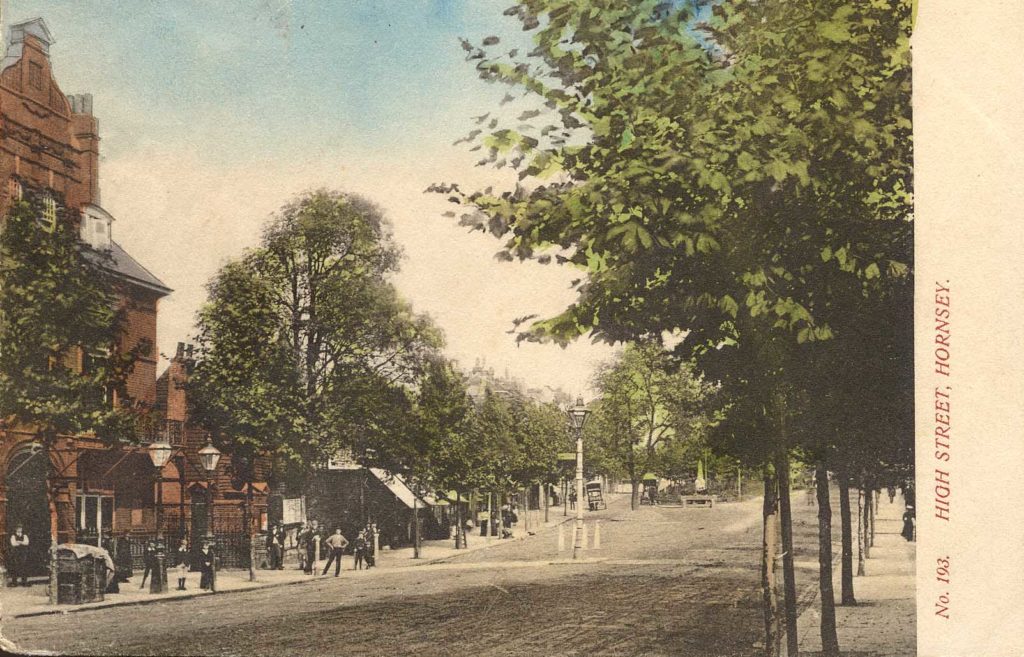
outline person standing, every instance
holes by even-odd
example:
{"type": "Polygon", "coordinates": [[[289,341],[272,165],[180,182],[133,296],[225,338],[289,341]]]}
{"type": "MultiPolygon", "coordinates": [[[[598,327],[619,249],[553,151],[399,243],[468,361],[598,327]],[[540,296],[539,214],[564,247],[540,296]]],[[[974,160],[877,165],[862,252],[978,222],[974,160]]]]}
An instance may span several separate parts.
{"type": "Polygon", "coordinates": [[[215,593],[215,576],[214,572],[215,564],[215,556],[212,547],[209,543],[204,543],[200,557],[200,564],[201,576],[200,587],[203,591],[208,589],[215,593]]]}
{"type": "Polygon", "coordinates": [[[266,543],[268,558],[268,565],[269,569],[274,570],[279,569],[281,561],[281,554],[280,545],[278,539],[277,523],[273,523],[267,530],[266,543]]]}
{"type": "Polygon", "coordinates": [[[146,542],[143,553],[143,574],[140,586],[140,589],[144,588],[148,577],[153,573],[153,576],[157,576],[154,572],[155,557],[156,551],[156,546],[154,541],[151,539],[146,542]]]}
{"type": "Polygon", "coordinates": [[[187,541],[183,538],[174,556],[174,561],[178,585],[176,590],[186,590],[186,581],[190,563],[187,541]]]}
{"type": "Polygon", "coordinates": [[[277,561],[276,570],[283,570],[284,555],[286,542],[286,531],[282,523],[278,523],[276,528],[275,537],[275,542],[277,554],[277,561]]]}
{"type": "Polygon", "coordinates": [[[363,566],[364,556],[366,552],[366,531],[362,530],[358,535],[354,542],[354,566],[353,570],[362,570],[363,566]]]}
{"type": "Polygon", "coordinates": [[[305,567],[304,572],[312,575],[316,566],[317,546],[320,545],[323,538],[317,521],[313,519],[312,526],[308,532],[305,547],[305,567]]]}
{"type": "Polygon", "coordinates": [[[365,560],[367,569],[371,568],[375,566],[377,529],[375,524],[371,523],[367,525],[366,536],[365,560]]]}
{"type": "Polygon", "coordinates": [[[296,546],[298,557],[299,570],[306,572],[307,544],[310,538],[310,529],[304,521],[296,534],[296,546]]]}
{"type": "Polygon", "coordinates": [[[341,560],[344,548],[348,545],[348,540],[343,536],[340,528],[337,528],[334,534],[327,538],[325,542],[330,551],[329,558],[321,574],[325,576],[333,562],[335,565],[335,577],[338,577],[341,569],[341,560]]]}
{"type": "Polygon", "coordinates": [[[17,586],[20,577],[22,586],[28,586],[27,581],[27,573],[28,553],[30,541],[21,524],[17,524],[9,540],[10,552],[10,574],[12,585],[17,586]]]}
{"type": "Polygon", "coordinates": [[[915,528],[915,512],[912,506],[907,506],[905,513],[903,515],[903,527],[901,535],[906,541],[911,542],[914,540],[915,528]]]}

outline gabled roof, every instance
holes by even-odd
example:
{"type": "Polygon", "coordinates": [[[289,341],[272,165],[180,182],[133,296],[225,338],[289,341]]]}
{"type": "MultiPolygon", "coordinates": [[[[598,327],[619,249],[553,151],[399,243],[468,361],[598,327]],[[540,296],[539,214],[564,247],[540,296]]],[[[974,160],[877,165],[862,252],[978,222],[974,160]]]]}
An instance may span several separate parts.
{"type": "Polygon", "coordinates": [[[8,42],[23,40],[24,34],[30,34],[36,37],[47,46],[52,45],[55,40],[44,19],[40,17],[30,19],[13,24],[9,28],[8,32],[12,37],[8,42]]]}
{"type": "Polygon", "coordinates": [[[103,255],[91,249],[86,249],[85,254],[97,264],[125,279],[130,283],[150,290],[164,297],[173,291],[131,256],[116,242],[111,241],[111,250],[103,255]]]}
{"type": "Polygon", "coordinates": [[[5,69],[15,63],[21,58],[25,36],[31,35],[37,38],[41,43],[44,53],[49,54],[49,48],[55,41],[48,27],[42,18],[35,18],[11,25],[7,30],[5,41],[7,48],[0,63],[0,70],[5,69]]]}

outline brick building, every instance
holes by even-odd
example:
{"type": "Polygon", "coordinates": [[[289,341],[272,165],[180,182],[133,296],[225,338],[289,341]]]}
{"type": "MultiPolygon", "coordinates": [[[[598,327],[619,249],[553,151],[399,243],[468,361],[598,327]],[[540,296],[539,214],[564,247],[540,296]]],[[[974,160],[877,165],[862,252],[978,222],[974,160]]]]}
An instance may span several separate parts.
{"type": "MultiPolygon", "coordinates": [[[[23,524],[32,544],[30,567],[35,575],[45,575],[50,542],[108,542],[111,537],[127,540],[135,553],[138,542],[156,531],[155,500],[162,496],[163,528],[170,537],[206,532],[208,489],[197,451],[208,441],[205,433],[188,426],[182,382],[187,378],[190,354],[182,344],[169,369],[157,380],[156,323],[159,301],[172,291],[111,238],[114,218],[100,206],[98,119],[93,114],[90,94],[65,96],[52,76],[49,49],[53,39],[43,19],[36,19],[12,26],[0,70],[0,215],[5,214],[13,200],[29,189],[47,204],[71,210],[81,237],[94,253],[106,252],[100,263],[114,274],[126,322],[117,348],[126,352],[138,346],[150,346],[136,362],[126,384],[127,399],[111,398],[112,404],[126,404],[151,414],[153,429],[139,447],[109,447],[90,435],[60,436],[51,448],[41,448],[31,427],[0,427],[0,531],[6,536],[16,523],[23,524]],[[162,438],[173,444],[174,453],[158,479],[144,444],[162,438]]],[[[212,479],[215,530],[219,533],[243,533],[242,516],[249,511],[247,493],[255,497],[254,525],[265,506],[265,484],[257,483],[252,489],[238,482],[238,464],[225,456],[212,479]]],[[[71,361],[82,368],[83,354],[75,354],[71,361]]]]}

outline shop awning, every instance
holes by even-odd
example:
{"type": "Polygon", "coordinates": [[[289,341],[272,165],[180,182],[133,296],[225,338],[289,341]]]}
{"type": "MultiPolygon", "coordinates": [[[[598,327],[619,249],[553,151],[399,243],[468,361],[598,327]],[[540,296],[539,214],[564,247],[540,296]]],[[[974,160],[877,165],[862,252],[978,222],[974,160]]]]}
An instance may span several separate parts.
{"type": "MultiPolygon", "coordinates": [[[[416,495],[398,475],[392,475],[381,469],[377,468],[368,469],[401,501],[409,508],[413,509],[415,505],[416,495]]],[[[433,506],[435,503],[433,496],[427,495],[420,496],[420,504],[424,506],[433,506]]]]}

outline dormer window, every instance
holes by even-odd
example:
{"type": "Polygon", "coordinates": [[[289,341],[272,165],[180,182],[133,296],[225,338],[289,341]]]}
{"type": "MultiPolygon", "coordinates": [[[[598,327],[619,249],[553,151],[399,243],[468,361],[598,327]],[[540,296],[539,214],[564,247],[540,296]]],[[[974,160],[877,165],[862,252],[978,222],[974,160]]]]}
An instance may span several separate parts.
{"type": "Polygon", "coordinates": [[[111,226],[112,218],[106,212],[95,206],[90,206],[83,212],[81,224],[81,239],[94,249],[102,251],[111,249],[111,226]]]}
{"type": "Polygon", "coordinates": [[[42,210],[39,219],[40,226],[47,232],[54,232],[57,222],[57,204],[56,199],[48,192],[42,196],[42,210]]]}

